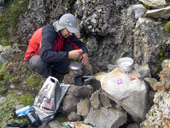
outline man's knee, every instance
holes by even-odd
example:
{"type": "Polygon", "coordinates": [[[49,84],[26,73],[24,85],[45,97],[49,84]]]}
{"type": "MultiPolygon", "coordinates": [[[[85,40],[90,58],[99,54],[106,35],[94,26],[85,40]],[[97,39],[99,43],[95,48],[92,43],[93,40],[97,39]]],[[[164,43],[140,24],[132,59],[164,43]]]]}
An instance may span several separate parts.
{"type": "Polygon", "coordinates": [[[36,71],[37,70],[45,70],[43,69],[47,68],[48,63],[47,65],[47,63],[42,61],[39,55],[36,55],[32,57],[29,61],[29,63],[32,69],[36,71]]]}

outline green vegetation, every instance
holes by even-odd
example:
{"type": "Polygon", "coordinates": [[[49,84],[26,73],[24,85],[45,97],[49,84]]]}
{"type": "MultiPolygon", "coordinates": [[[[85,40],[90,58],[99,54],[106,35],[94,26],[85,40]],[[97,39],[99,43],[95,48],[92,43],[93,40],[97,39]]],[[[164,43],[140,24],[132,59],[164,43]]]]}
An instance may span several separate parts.
{"type": "Polygon", "coordinates": [[[60,122],[61,123],[68,121],[68,117],[64,115],[56,115],[58,116],[54,119],[60,122]]]}
{"type": "Polygon", "coordinates": [[[2,37],[6,39],[8,39],[9,31],[8,33],[8,28],[12,29],[11,33],[15,33],[18,27],[18,23],[20,14],[24,13],[27,9],[27,6],[29,2],[29,0],[10,0],[6,6],[6,8],[2,11],[4,12],[0,13],[0,38],[2,38],[2,37]]]}
{"type": "Polygon", "coordinates": [[[4,80],[5,72],[5,67],[7,64],[7,62],[5,62],[1,65],[0,72],[0,80],[4,80]]]}
{"type": "Polygon", "coordinates": [[[2,46],[7,46],[12,44],[12,42],[8,40],[5,40],[0,43],[2,46]]]}
{"type": "Polygon", "coordinates": [[[0,85],[6,87],[4,86],[8,85],[8,81],[10,80],[11,76],[7,74],[6,73],[6,68],[5,67],[7,66],[7,62],[3,62],[5,63],[1,64],[0,73],[0,85]]]}
{"type": "Polygon", "coordinates": [[[2,88],[0,88],[0,97],[4,95],[5,94],[5,90],[2,88]]]}
{"type": "Polygon", "coordinates": [[[22,96],[21,96],[19,100],[20,100],[20,102],[26,106],[29,105],[33,105],[34,99],[34,97],[30,94],[26,94],[22,96]]]}
{"type": "Polygon", "coordinates": [[[163,60],[168,59],[168,56],[166,56],[164,51],[166,51],[166,47],[169,47],[166,45],[169,45],[164,42],[161,46],[158,60],[157,59],[157,63],[161,65],[163,61],[163,60]]]}
{"type": "Polygon", "coordinates": [[[164,28],[166,32],[170,32],[170,22],[169,22],[165,24],[164,28]]]}
{"type": "Polygon", "coordinates": [[[11,81],[11,83],[15,84],[19,84],[21,81],[20,77],[18,76],[14,76],[16,77],[12,77],[10,81],[11,81]]]}
{"type": "Polygon", "coordinates": [[[0,113],[1,111],[0,118],[0,125],[1,127],[5,127],[7,124],[16,123],[21,123],[21,124],[26,122],[28,123],[27,119],[20,119],[16,118],[15,120],[14,115],[14,110],[16,105],[21,103],[19,102],[18,97],[18,95],[17,97],[16,92],[14,94],[14,92],[12,93],[8,93],[8,96],[5,98],[7,98],[5,102],[1,104],[0,105],[0,113]]]}
{"type": "Polygon", "coordinates": [[[6,37],[8,33],[7,30],[6,23],[2,23],[1,18],[2,18],[0,14],[0,24],[1,22],[0,27],[0,37],[6,37]]]}
{"type": "Polygon", "coordinates": [[[30,76],[27,81],[27,87],[41,88],[43,84],[41,79],[39,75],[34,74],[30,76]]]}
{"type": "Polygon", "coordinates": [[[150,8],[150,6],[146,4],[143,3],[143,5],[148,11],[150,8]]]}

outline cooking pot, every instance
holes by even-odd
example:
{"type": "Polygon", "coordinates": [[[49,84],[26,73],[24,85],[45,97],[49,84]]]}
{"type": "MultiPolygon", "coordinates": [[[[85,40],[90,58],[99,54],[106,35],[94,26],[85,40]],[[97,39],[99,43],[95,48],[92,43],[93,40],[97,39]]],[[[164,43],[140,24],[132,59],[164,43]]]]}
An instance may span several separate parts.
{"type": "Polygon", "coordinates": [[[134,60],[132,58],[128,57],[124,57],[117,60],[117,62],[118,68],[123,72],[128,73],[126,72],[131,72],[133,68],[134,64],[134,60]]]}
{"type": "Polygon", "coordinates": [[[77,62],[72,62],[70,65],[70,69],[73,70],[81,70],[83,68],[82,64],[81,64],[77,62]]]}

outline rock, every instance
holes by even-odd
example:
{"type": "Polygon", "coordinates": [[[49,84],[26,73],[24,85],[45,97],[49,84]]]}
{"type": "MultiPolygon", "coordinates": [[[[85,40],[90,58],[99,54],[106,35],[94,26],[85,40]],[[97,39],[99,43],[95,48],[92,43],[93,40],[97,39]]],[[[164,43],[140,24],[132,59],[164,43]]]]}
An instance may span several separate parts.
{"type": "Polygon", "coordinates": [[[100,98],[99,100],[100,91],[96,90],[98,91],[95,91],[92,95],[90,99],[91,104],[94,109],[99,109],[101,107],[100,98]]]}
{"type": "Polygon", "coordinates": [[[86,124],[90,124],[97,128],[118,128],[124,124],[126,123],[127,119],[127,114],[121,111],[115,110],[117,109],[111,108],[107,109],[102,107],[101,109],[97,109],[97,110],[91,108],[91,109],[84,121],[86,124]]]}
{"type": "Polygon", "coordinates": [[[64,127],[65,126],[71,125],[72,127],[79,128],[95,128],[91,126],[84,123],[85,122],[79,121],[75,121],[77,122],[66,122],[62,123],[64,127]]]}
{"type": "Polygon", "coordinates": [[[170,17],[170,6],[167,6],[167,7],[159,9],[148,10],[145,14],[146,17],[158,18],[167,19],[170,17]]]}
{"type": "Polygon", "coordinates": [[[110,64],[106,67],[108,67],[108,72],[110,72],[116,68],[117,68],[117,65],[114,65],[110,64]]]}
{"type": "Polygon", "coordinates": [[[149,98],[148,96],[150,106],[154,104],[153,101],[155,93],[155,92],[150,90],[149,93],[149,98]]]}
{"type": "Polygon", "coordinates": [[[146,8],[141,4],[137,4],[139,5],[133,5],[133,7],[135,14],[135,19],[137,19],[145,15],[143,14],[146,12],[146,8]]]}
{"type": "Polygon", "coordinates": [[[162,45],[163,45],[162,42],[167,42],[169,39],[169,34],[165,32],[165,31],[160,21],[156,21],[148,18],[139,18],[136,23],[136,25],[134,31],[134,59],[136,63],[140,66],[147,64],[149,64],[149,67],[154,78],[158,78],[158,73],[160,72],[159,67],[161,68],[160,63],[159,65],[157,61],[158,61],[162,45]],[[154,34],[153,32],[154,30],[154,34]],[[156,37],[158,38],[155,38],[156,37]],[[158,68],[155,68],[156,67],[158,68]]]}
{"type": "Polygon", "coordinates": [[[76,112],[71,112],[68,116],[69,121],[77,121],[81,120],[81,117],[79,115],[78,116],[76,112]]]}
{"type": "MultiPolygon", "coordinates": [[[[90,74],[90,75],[93,75],[93,68],[91,64],[88,65],[85,65],[83,68],[85,73],[87,73],[88,76],[90,74]]],[[[85,75],[86,75],[86,74],[85,75]]]]}
{"type": "Polygon", "coordinates": [[[144,82],[145,81],[140,80],[132,71],[127,77],[127,75],[123,73],[117,68],[111,72],[105,75],[101,82],[102,88],[105,91],[110,95],[112,100],[114,101],[126,110],[132,117],[135,122],[139,122],[145,119],[146,113],[147,113],[149,108],[148,97],[148,89],[144,82]],[[134,80],[131,80],[131,78],[134,78],[134,80]],[[120,78],[121,80],[122,83],[120,83],[120,78]]]}
{"type": "Polygon", "coordinates": [[[67,113],[67,114],[72,112],[76,112],[77,110],[77,103],[78,103],[80,99],[75,97],[75,96],[70,95],[66,95],[66,96],[63,101],[63,111],[67,113]]]}
{"type": "Polygon", "coordinates": [[[89,100],[88,98],[84,98],[86,99],[81,99],[79,103],[77,105],[77,114],[81,116],[86,116],[88,114],[89,110],[89,105],[90,107],[89,100]]]}
{"type": "Polygon", "coordinates": [[[4,62],[4,58],[0,55],[0,62],[4,62]]]}
{"type": "Polygon", "coordinates": [[[158,8],[162,7],[166,5],[166,1],[164,0],[138,0],[140,1],[147,5],[152,6],[150,7],[158,8]]]}
{"type": "Polygon", "coordinates": [[[5,0],[0,0],[0,5],[4,5],[5,4],[5,0]]]}
{"type": "Polygon", "coordinates": [[[63,126],[61,126],[59,121],[55,120],[56,121],[52,121],[48,124],[50,128],[61,128],[63,126]]]}
{"type": "Polygon", "coordinates": [[[133,123],[135,124],[130,124],[126,127],[129,128],[140,128],[139,124],[133,123]]]}
{"type": "Polygon", "coordinates": [[[16,105],[15,108],[16,110],[26,107],[22,104],[18,104],[20,105],[16,105]]]}
{"type": "Polygon", "coordinates": [[[4,51],[3,50],[3,48],[1,44],[0,46],[0,52],[4,51]]]}
{"type": "Polygon", "coordinates": [[[24,93],[22,92],[18,92],[17,95],[20,96],[24,93]]]}
{"type": "Polygon", "coordinates": [[[167,59],[163,61],[162,66],[162,70],[159,75],[161,80],[160,82],[160,86],[161,84],[165,90],[169,90],[170,88],[169,84],[170,82],[170,59],[167,59]]]}
{"type": "Polygon", "coordinates": [[[139,73],[141,78],[150,77],[151,77],[151,72],[148,64],[143,65],[139,66],[140,65],[135,64],[135,66],[134,66],[136,71],[139,73]]]}
{"type": "Polygon", "coordinates": [[[86,43],[87,49],[88,47],[88,52],[89,56],[95,55],[98,49],[98,43],[95,37],[94,36],[90,36],[88,39],[84,39],[84,40],[86,43]]]}
{"type": "Polygon", "coordinates": [[[170,94],[169,90],[168,92],[159,91],[161,92],[157,92],[154,97],[154,103],[155,103],[151,108],[149,112],[148,112],[146,116],[146,120],[145,121],[141,123],[141,125],[143,128],[148,126],[151,127],[157,126],[158,127],[162,127],[164,126],[168,128],[170,125],[170,121],[169,123],[170,119],[169,117],[170,109],[169,110],[170,102],[170,94]]]}
{"type": "Polygon", "coordinates": [[[110,100],[107,96],[108,95],[104,92],[101,92],[101,93],[99,98],[101,103],[104,108],[108,108],[112,107],[110,100]]]}
{"type": "Polygon", "coordinates": [[[153,90],[156,91],[158,89],[156,88],[155,88],[154,84],[158,81],[154,78],[144,78],[144,82],[145,80],[153,90]]]}
{"type": "Polygon", "coordinates": [[[99,61],[96,63],[99,68],[106,71],[108,70],[107,66],[108,68],[109,61],[99,61]]]}
{"type": "Polygon", "coordinates": [[[77,77],[82,76],[83,71],[81,70],[70,70],[69,74],[66,74],[64,77],[63,82],[66,84],[70,84],[81,85],[82,84],[80,80],[79,82],[81,83],[79,83],[76,81],[75,80],[77,77]]]}
{"type": "Polygon", "coordinates": [[[77,86],[71,85],[68,91],[68,94],[74,95],[76,97],[80,98],[84,98],[89,97],[92,93],[94,91],[92,86],[90,85],[77,86]]]}
{"type": "Polygon", "coordinates": [[[0,104],[4,103],[6,101],[6,97],[0,97],[0,104]]]}
{"type": "Polygon", "coordinates": [[[11,89],[14,89],[15,87],[12,83],[10,86],[11,89]]]}

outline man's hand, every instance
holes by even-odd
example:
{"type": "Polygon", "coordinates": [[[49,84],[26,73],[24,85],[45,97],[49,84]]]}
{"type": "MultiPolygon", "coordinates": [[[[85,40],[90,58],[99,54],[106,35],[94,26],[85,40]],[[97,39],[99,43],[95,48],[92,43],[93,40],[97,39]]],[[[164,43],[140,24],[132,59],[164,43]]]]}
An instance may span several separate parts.
{"type": "Polygon", "coordinates": [[[81,55],[82,57],[83,51],[82,49],[77,49],[79,50],[73,50],[68,53],[68,58],[75,60],[77,60],[81,55]]]}
{"type": "Polygon", "coordinates": [[[80,62],[84,65],[88,65],[89,63],[88,55],[89,54],[85,53],[79,58],[82,59],[82,62],[80,62]]]}

